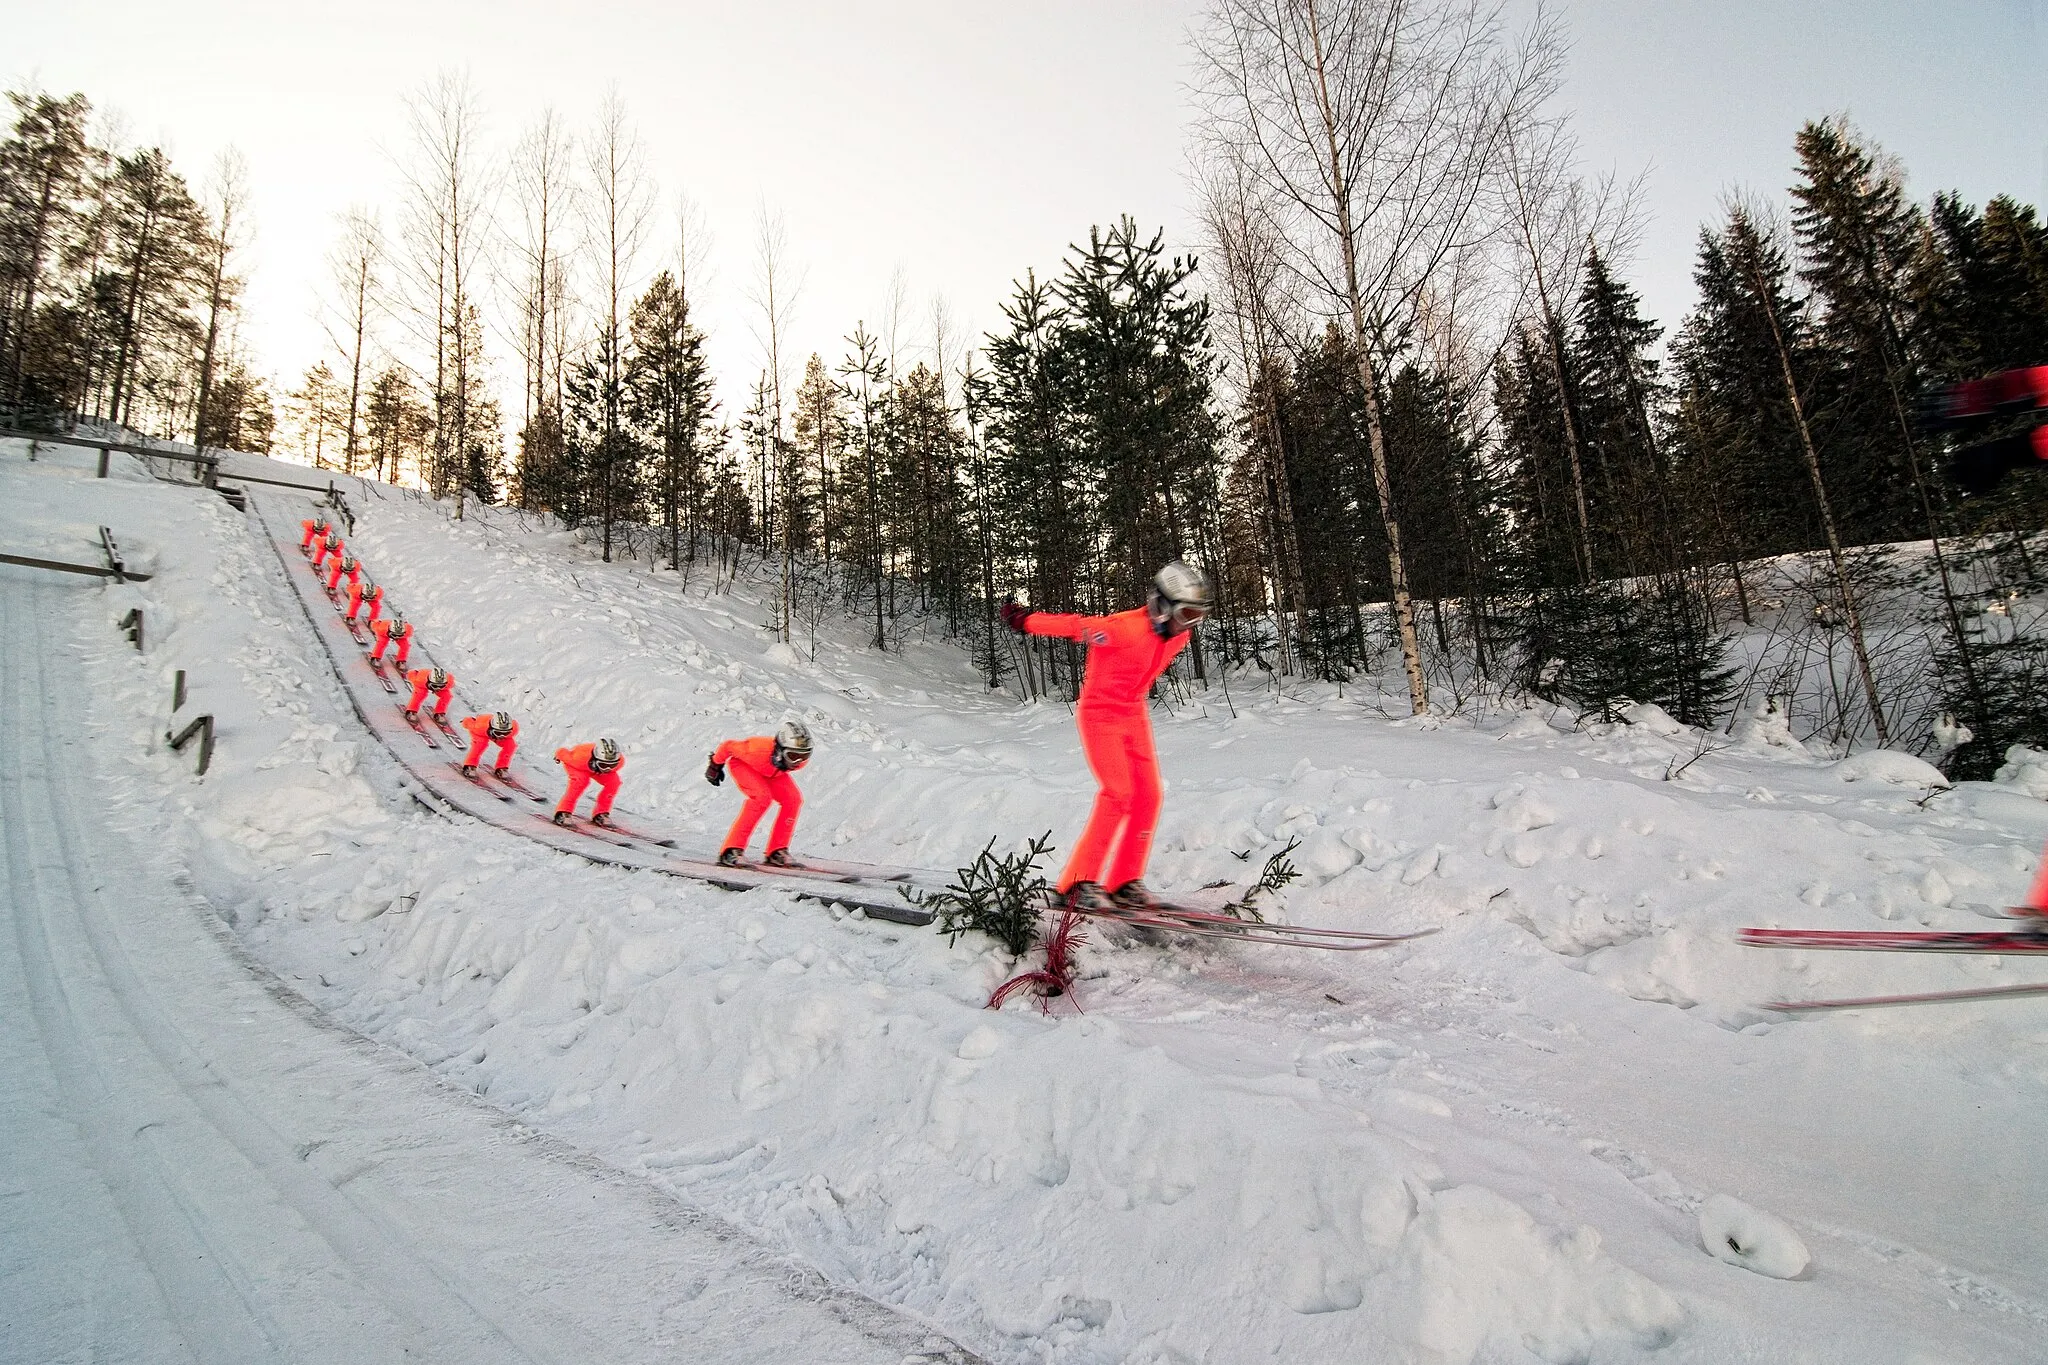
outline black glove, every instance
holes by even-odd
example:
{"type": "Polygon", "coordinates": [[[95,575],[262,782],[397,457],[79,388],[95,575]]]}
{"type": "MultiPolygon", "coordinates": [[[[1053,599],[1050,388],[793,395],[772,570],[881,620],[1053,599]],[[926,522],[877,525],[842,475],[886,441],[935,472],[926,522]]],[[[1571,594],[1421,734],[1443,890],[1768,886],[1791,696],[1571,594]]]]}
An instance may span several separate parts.
{"type": "Polygon", "coordinates": [[[2048,429],[2043,428],[1959,449],[1948,463],[1948,474],[1971,495],[1984,495],[1996,488],[2008,471],[2041,463],[2036,451],[2036,438],[2048,429]]]}
{"type": "Polygon", "coordinates": [[[1026,633],[1024,622],[1032,613],[1012,598],[1001,604],[999,614],[1005,625],[1014,632],[1020,634],[1026,633]]]}
{"type": "Polygon", "coordinates": [[[708,783],[714,786],[722,785],[726,777],[725,767],[713,759],[708,761],[705,773],[705,778],[708,783]]]}

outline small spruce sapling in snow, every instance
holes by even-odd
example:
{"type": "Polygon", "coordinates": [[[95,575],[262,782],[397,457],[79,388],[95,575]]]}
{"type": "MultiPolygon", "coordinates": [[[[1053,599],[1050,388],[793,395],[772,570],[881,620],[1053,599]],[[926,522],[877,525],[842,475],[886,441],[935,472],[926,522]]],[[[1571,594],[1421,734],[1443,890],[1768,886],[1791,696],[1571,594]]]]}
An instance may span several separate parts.
{"type": "Polygon", "coordinates": [[[1225,905],[1224,911],[1237,918],[1259,923],[1265,922],[1261,907],[1301,875],[1288,858],[1299,845],[1299,838],[1290,838],[1285,847],[1267,858],[1257,881],[1242,897],[1225,905]]]}
{"type": "Polygon", "coordinates": [[[915,906],[934,912],[938,931],[947,935],[950,944],[970,930],[982,932],[997,940],[1014,957],[1022,957],[1031,946],[1038,929],[1040,907],[1051,899],[1050,888],[1037,866],[1051,847],[1050,830],[1019,852],[995,855],[993,836],[970,866],[957,869],[955,882],[943,891],[927,892],[907,887],[900,893],[915,906]]]}

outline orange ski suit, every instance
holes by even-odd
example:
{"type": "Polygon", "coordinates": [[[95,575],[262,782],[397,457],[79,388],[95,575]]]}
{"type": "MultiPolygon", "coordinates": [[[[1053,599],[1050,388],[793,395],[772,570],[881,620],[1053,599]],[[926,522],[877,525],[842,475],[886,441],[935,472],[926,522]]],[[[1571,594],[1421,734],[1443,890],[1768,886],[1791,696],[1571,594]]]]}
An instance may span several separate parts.
{"type": "Polygon", "coordinates": [[[1077,882],[1092,881],[1112,890],[1143,876],[1163,795],[1147,707],[1150,686],[1189,642],[1189,632],[1162,639],[1155,630],[1143,608],[1099,617],[1034,612],[1023,619],[1025,633],[1076,640],[1089,648],[1077,713],[1078,728],[1085,756],[1100,785],[1091,815],[1057,884],[1062,893],[1077,882]]]}
{"type": "Polygon", "coordinates": [[[592,814],[607,814],[610,809],[620,784],[620,777],[625,761],[623,753],[617,766],[606,772],[593,772],[589,764],[595,747],[594,743],[586,743],[574,747],[556,750],[554,756],[556,761],[564,766],[568,774],[568,785],[564,796],[555,809],[559,812],[571,812],[586,788],[594,782],[599,788],[599,793],[592,814]]]}
{"type": "Polygon", "coordinates": [[[745,739],[724,741],[712,754],[713,763],[726,764],[746,799],[721,848],[744,848],[771,802],[779,807],[769,838],[766,853],[788,848],[802,804],[802,795],[788,772],[774,766],[774,736],[759,736],[745,739]]]}
{"type": "MultiPolygon", "coordinates": [[[[417,712],[430,689],[431,669],[410,670],[406,675],[406,682],[412,686],[413,692],[406,709],[417,712]]],[[[452,690],[455,680],[454,675],[448,674],[444,687],[434,693],[436,698],[435,713],[444,716],[452,698],[452,690]]]]}
{"type": "Polygon", "coordinates": [[[323,519],[308,519],[302,521],[302,536],[301,547],[302,553],[309,553],[315,538],[325,536],[329,531],[328,523],[323,519]]]}
{"type": "Polygon", "coordinates": [[[339,557],[344,551],[344,543],[340,537],[331,533],[319,542],[312,558],[313,567],[317,574],[324,566],[324,562],[330,554],[339,557]]]}
{"type": "Polygon", "coordinates": [[[353,621],[362,605],[367,601],[369,608],[366,620],[373,623],[380,618],[383,590],[380,585],[371,584],[365,592],[364,580],[358,577],[351,583],[347,619],[353,621]]]}
{"type": "Polygon", "coordinates": [[[352,587],[361,580],[361,571],[359,562],[354,568],[345,571],[343,567],[347,559],[347,555],[337,555],[332,557],[326,584],[327,591],[331,594],[335,591],[338,583],[345,573],[352,587]]]}
{"type": "MultiPolygon", "coordinates": [[[[372,660],[381,660],[385,649],[393,640],[392,623],[388,618],[372,621],[371,629],[376,643],[371,655],[372,660]]],[[[413,637],[413,628],[408,621],[396,638],[395,662],[402,668],[406,663],[413,637]]]]}
{"type": "Polygon", "coordinates": [[[491,743],[499,746],[494,768],[508,768],[517,747],[518,723],[514,721],[509,733],[502,737],[493,737],[489,732],[492,717],[489,713],[467,717],[460,722],[461,728],[469,732],[472,737],[466,756],[462,761],[464,766],[476,766],[485,750],[491,743]]]}

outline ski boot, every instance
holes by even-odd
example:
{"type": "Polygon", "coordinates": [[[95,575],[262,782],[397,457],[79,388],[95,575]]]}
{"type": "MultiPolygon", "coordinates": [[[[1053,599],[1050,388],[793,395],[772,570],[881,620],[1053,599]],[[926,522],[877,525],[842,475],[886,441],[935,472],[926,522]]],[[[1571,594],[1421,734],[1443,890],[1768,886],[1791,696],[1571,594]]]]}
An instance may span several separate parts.
{"type": "Polygon", "coordinates": [[[559,826],[569,827],[572,818],[568,811],[557,810],[552,814],[553,823],[559,826]]]}
{"type": "Polygon", "coordinates": [[[1080,881],[1072,884],[1059,896],[1057,908],[1085,913],[1099,913],[1116,910],[1115,906],[1098,883],[1091,881],[1080,881]]]}
{"type": "Polygon", "coordinates": [[[736,847],[729,847],[721,850],[716,860],[717,864],[724,867],[739,867],[743,865],[743,849],[736,847]]]}
{"type": "Polygon", "coordinates": [[[591,818],[591,824],[606,828],[612,827],[613,822],[608,812],[596,812],[591,818]]]}
{"type": "Polygon", "coordinates": [[[412,709],[405,709],[404,714],[409,724],[418,724],[419,720],[419,711],[412,709]]]}
{"type": "Polygon", "coordinates": [[[471,764],[465,764],[460,767],[461,774],[467,778],[476,778],[478,770],[477,765],[471,764]]]}
{"type": "Polygon", "coordinates": [[[510,779],[510,771],[508,766],[501,766],[493,769],[493,773],[494,777],[502,781],[510,779]]]}
{"type": "Polygon", "coordinates": [[[765,856],[763,860],[764,865],[770,867],[800,869],[803,865],[794,861],[790,856],[786,848],[770,850],[765,856]]]}
{"type": "Polygon", "coordinates": [[[1140,879],[1132,879],[1110,893],[1109,899],[1115,908],[1128,914],[1146,914],[1158,909],[1158,901],[1140,879]]]}

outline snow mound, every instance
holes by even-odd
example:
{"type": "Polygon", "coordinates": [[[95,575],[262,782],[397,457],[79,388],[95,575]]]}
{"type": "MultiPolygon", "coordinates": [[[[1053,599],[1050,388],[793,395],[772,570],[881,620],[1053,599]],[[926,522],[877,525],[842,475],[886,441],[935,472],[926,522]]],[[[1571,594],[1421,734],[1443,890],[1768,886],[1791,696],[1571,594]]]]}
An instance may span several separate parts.
{"type": "Polygon", "coordinates": [[[1490,1341],[1514,1341],[1544,1362],[1589,1361],[1600,1343],[1625,1339],[1640,1349],[1656,1349],[1674,1340],[1686,1317],[1678,1302],[1655,1283],[1601,1255],[1599,1233],[1584,1225],[1568,1236],[1544,1231],[1528,1213],[1496,1193],[1478,1186],[1459,1186],[1434,1195],[1419,1216],[1403,1271],[1418,1278],[1420,1314],[1410,1330],[1421,1360],[1433,1364],[1474,1360],[1490,1341]]]}
{"type": "Polygon", "coordinates": [[[1687,727],[1673,717],[1661,707],[1653,703],[1633,703],[1626,711],[1623,718],[1630,726],[1644,729],[1653,734],[1664,736],[1676,736],[1684,733],[1687,727]]]}
{"type": "Polygon", "coordinates": [[[1951,785],[1948,779],[1934,766],[1914,756],[1893,750],[1873,749],[1850,756],[1833,765],[1830,771],[1843,782],[1871,780],[1918,788],[1945,788],[1951,785]]]}
{"type": "Polygon", "coordinates": [[[1730,1196],[1717,1194],[1706,1199],[1699,1212],[1699,1225],[1702,1244],[1708,1252],[1720,1260],[1776,1279],[1792,1279],[1803,1273],[1812,1260],[1806,1245],[1785,1221],[1754,1208],[1730,1196]]]}
{"type": "Polygon", "coordinates": [[[1992,778],[1993,783],[2010,787],[2028,796],[2038,799],[2048,800],[2048,753],[2017,743],[2007,749],[2004,762],[1992,778]]]}
{"type": "Polygon", "coordinates": [[[1791,733],[1789,713],[1779,698],[1766,698],[1750,716],[1744,718],[1733,730],[1738,746],[1754,750],[1780,749],[1801,755],[1809,753],[1804,745],[1791,733]]]}

